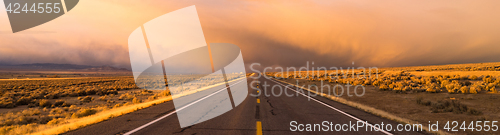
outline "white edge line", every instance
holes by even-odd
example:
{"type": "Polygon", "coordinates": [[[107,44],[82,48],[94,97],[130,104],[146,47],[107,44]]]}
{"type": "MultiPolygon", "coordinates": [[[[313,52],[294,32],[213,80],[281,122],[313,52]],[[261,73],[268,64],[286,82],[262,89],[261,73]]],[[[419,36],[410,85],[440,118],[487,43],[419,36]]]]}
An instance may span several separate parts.
{"type": "MultiPolygon", "coordinates": [[[[376,127],[372,125],[366,121],[364,121],[347,113],[336,108],[324,103],[319,101],[314,98],[311,98],[311,97],[297,91],[292,89],[293,88],[291,88],[276,81],[271,79],[268,79],[280,85],[284,86],[289,89],[297,93],[302,95],[303,96],[308,98],[332,109],[345,115],[358,121],[362,121],[362,122],[367,124],[367,125],[379,130],[380,131],[388,135],[394,135],[391,133],[376,127]]],[[[290,86],[292,86],[291,84],[290,86]]]]}
{"type": "MultiPolygon", "coordinates": [[[[139,127],[124,134],[122,135],[131,135],[131,134],[140,130],[161,120],[177,112],[178,111],[180,111],[192,105],[216,94],[224,90],[227,90],[227,87],[224,88],[215,92],[200,99],[196,100],[196,101],[184,106],[169,113],[161,117],[150,122],[139,127]]],[[[242,81],[240,81],[229,86],[233,86],[245,80],[240,80],[242,81]]]]}

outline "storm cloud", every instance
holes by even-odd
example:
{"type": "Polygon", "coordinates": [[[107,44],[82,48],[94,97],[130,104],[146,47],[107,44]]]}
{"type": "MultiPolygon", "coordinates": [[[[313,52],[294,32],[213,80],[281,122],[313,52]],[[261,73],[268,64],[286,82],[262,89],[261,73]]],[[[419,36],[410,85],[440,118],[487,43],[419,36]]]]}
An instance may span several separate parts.
{"type": "Polygon", "coordinates": [[[230,43],[240,46],[246,64],[259,63],[263,66],[301,67],[314,60],[316,66],[337,67],[355,66],[374,67],[405,66],[459,63],[487,62],[500,61],[500,26],[500,18],[496,17],[500,9],[495,7],[500,1],[489,0],[480,2],[463,0],[453,1],[397,1],[381,0],[377,1],[363,0],[337,1],[324,0],[298,1],[275,0],[267,1],[254,0],[238,1],[217,0],[213,1],[140,1],[118,0],[86,0],[79,3],[71,12],[46,24],[21,32],[12,34],[5,12],[0,11],[0,63],[19,64],[41,62],[92,65],[109,65],[130,68],[127,44],[128,35],[142,24],[154,18],[169,12],[192,5],[196,5],[207,43],[230,43]]]}

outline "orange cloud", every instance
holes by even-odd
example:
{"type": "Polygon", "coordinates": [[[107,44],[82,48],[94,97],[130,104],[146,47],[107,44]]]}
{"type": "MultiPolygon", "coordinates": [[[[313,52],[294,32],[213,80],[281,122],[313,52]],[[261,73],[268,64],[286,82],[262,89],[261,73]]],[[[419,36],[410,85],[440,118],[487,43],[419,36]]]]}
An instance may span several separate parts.
{"type": "Polygon", "coordinates": [[[500,9],[495,7],[500,1],[489,0],[480,2],[463,0],[453,1],[392,1],[386,0],[376,1],[362,0],[340,1],[313,0],[309,1],[293,1],[277,0],[265,1],[255,0],[237,1],[217,0],[208,2],[200,0],[188,1],[171,1],[87,0],[81,2],[68,14],[35,28],[15,34],[9,33],[10,28],[4,14],[0,14],[0,62],[13,63],[52,62],[82,64],[103,64],[128,66],[127,38],[133,29],[156,17],[175,10],[192,5],[196,5],[207,42],[212,43],[222,42],[235,44],[241,47],[246,62],[258,62],[269,65],[296,66],[304,65],[306,61],[313,61],[326,66],[349,66],[353,60],[360,66],[398,66],[453,63],[499,61],[500,40],[495,36],[500,35],[500,20],[496,15],[500,9]]]}

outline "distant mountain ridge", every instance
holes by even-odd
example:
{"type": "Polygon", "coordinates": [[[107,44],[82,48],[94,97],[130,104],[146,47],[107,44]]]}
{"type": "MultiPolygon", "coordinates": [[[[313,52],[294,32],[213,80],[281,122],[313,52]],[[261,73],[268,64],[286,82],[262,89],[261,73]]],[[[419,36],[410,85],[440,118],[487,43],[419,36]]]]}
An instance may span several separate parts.
{"type": "Polygon", "coordinates": [[[22,70],[72,70],[91,71],[131,71],[125,68],[119,68],[111,66],[97,66],[83,65],[69,64],[65,64],[45,63],[34,63],[33,64],[29,64],[9,65],[0,65],[0,69],[8,69],[13,70],[17,69],[22,70]]]}

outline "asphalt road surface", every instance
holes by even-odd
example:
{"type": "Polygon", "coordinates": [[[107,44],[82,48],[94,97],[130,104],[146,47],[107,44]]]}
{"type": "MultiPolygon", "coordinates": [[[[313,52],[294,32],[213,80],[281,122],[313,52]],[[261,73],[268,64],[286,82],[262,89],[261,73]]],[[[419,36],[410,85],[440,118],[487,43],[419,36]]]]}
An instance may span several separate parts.
{"type": "Polygon", "coordinates": [[[275,85],[283,86],[284,84],[262,77],[257,80],[248,78],[249,91],[248,95],[244,101],[233,109],[221,115],[214,118],[185,128],[181,128],[176,114],[174,105],[172,101],[160,104],[121,116],[76,130],[64,134],[73,135],[85,135],[94,134],[104,135],[127,134],[139,135],[162,134],[187,134],[191,135],[196,134],[229,134],[233,135],[238,134],[252,135],[267,134],[366,134],[376,134],[380,135],[395,134],[429,134],[424,132],[392,131],[375,131],[376,128],[369,126],[362,127],[355,131],[351,126],[359,120],[366,121],[371,124],[378,124],[385,123],[384,128],[387,124],[391,124],[393,131],[399,123],[373,115],[357,109],[319,96],[311,97],[295,93],[296,88],[281,90],[276,88],[271,92],[271,87],[275,85]],[[332,131],[321,125],[324,121],[328,121],[327,125],[333,124],[332,129],[338,124],[337,130],[342,125],[350,125],[344,126],[340,130],[350,129],[346,131],[332,131]],[[251,81],[260,81],[260,92],[249,85],[257,85],[251,81]],[[310,129],[315,131],[308,131],[305,124],[321,124],[316,127],[312,125],[310,129]],[[269,86],[265,92],[262,86],[265,81],[269,86]],[[282,96],[273,96],[272,92],[276,95],[282,91],[282,96]],[[293,94],[295,96],[285,96],[284,90],[289,95],[293,94]],[[304,124],[304,126],[296,127],[300,124],[304,124]],[[305,131],[298,131],[299,127],[305,131]],[[327,131],[318,131],[320,128],[327,131]]]}

